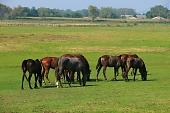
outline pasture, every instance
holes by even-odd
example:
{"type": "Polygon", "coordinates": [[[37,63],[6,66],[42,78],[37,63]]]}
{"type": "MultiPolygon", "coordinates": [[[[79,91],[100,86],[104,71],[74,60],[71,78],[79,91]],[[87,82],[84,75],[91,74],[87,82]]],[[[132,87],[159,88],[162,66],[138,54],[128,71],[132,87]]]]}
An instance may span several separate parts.
{"type": "MultiPolygon", "coordinates": [[[[170,112],[170,25],[168,24],[155,23],[149,24],[143,24],[139,24],[134,26],[62,26],[28,25],[16,26],[18,25],[9,26],[4,24],[0,26],[0,104],[0,112],[5,113],[70,113],[74,112],[101,113],[105,112],[108,113],[125,113],[123,112],[132,113],[166,113],[170,112]],[[71,88],[66,84],[64,84],[64,88],[56,88],[54,85],[55,81],[54,72],[52,69],[50,72],[49,77],[53,84],[52,85],[44,86],[43,88],[30,90],[27,81],[24,82],[24,90],[21,90],[21,79],[22,77],[21,64],[24,59],[33,58],[31,59],[41,58],[48,56],[59,56],[66,53],[79,53],[84,55],[89,62],[92,71],[91,75],[92,81],[88,82],[86,87],[80,87],[78,83],[73,84],[71,88]],[[148,81],[141,81],[140,75],[136,76],[136,81],[131,80],[128,82],[123,81],[121,75],[116,78],[120,81],[110,81],[113,76],[112,68],[108,68],[106,74],[109,80],[105,81],[101,71],[99,75],[100,81],[96,82],[96,71],[95,69],[98,57],[105,54],[117,55],[124,53],[135,53],[142,57],[145,62],[149,74],[148,77],[148,81]]],[[[131,79],[134,77],[130,76],[128,77],[131,79]]],[[[34,79],[32,78],[32,84],[34,79]]]]}

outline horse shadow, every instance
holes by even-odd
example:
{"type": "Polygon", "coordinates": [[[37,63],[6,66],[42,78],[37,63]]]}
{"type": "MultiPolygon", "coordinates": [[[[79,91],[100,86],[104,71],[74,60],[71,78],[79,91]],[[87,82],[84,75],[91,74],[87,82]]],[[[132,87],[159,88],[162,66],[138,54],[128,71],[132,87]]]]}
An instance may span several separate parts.
{"type": "MultiPolygon", "coordinates": [[[[79,84],[75,83],[71,85],[71,87],[66,83],[63,83],[64,85],[63,89],[64,88],[71,88],[82,87],[82,88],[85,87],[89,87],[96,86],[96,84],[87,84],[84,86],[80,86],[79,84]]],[[[44,86],[40,87],[42,88],[57,88],[57,86],[55,85],[46,85],[44,86]]]]}

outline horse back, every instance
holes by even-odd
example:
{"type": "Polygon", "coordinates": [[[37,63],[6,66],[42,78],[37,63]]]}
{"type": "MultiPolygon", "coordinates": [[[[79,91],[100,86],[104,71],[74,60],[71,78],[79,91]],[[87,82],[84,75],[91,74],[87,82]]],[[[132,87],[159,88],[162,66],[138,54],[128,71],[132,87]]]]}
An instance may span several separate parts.
{"type": "Polygon", "coordinates": [[[81,60],[86,66],[90,71],[89,67],[90,68],[89,64],[86,58],[81,54],[64,54],[63,57],[72,58],[76,58],[81,59],[81,60]]]}
{"type": "Polygon", "coordinates": [[[60,58],[56,57],[45,57],[40,60],[43,67],[55,69],[58,65],[58,59],[60,58]]]}

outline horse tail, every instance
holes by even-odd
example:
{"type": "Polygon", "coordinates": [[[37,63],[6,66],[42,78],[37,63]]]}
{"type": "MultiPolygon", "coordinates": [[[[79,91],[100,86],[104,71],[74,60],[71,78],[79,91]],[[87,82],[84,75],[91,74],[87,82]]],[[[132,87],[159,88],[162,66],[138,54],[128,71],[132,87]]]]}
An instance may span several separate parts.
{"type": "Polygon", "coordinates": [[[98,69],[101,64],[101,57],[99,57],[96,67],[96,71],[98,69]]]}
{"type": "Polygon", "coordinates": [[[44,60],[42,59],[38,60],[40,61],[41,67],[41,76],[44,77],[45,72],[45,68],[42,61],[44,60]]]}
{"type": "Polygon", "coordinates": [[[22,71],[25,72],[26,72],[27,68],[27,60],[24,60],[22,63],[22,71]]]}

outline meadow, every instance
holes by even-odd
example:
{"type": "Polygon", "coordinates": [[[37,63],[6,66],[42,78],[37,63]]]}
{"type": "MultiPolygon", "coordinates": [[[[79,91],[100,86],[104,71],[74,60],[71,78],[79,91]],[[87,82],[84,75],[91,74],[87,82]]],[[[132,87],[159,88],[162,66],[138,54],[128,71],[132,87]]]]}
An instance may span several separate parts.
{"type": "MultiPolygon", "coordinates": [[[[124,24],[125,23],[112,26],[95,25],[89,26],[63,26],[29,25],[7,25],[3,23],[0,26],[0,112],[3,113],[72,113],[76,112],[81,113],[126,113],[166,113],[170,112],[170,25],[163,23],[140,23],[133,26],[124,24]],[[34,59],[38,58],[40,59],[46,56],[60,56],[66,53],[79,53],[84,55],[88,60],[92,71],[91,76],[92,81],[87,82],[87,86],[81,88],[78,83],[73,84],[71,88],[66,84],[64,84],[64,88],[57,88],[54,86],[55,80],[54,71],[51,69],[49,76],[53,84],[42,87],[42,88],[30,90],[27,81],[24,82],[24,90],[21,90],[21,79],[22,75],[21,66],[21,62],[25,59],[31,58],[34,59]],[[117,76],[119,81],[110,81],[113,76],[113,68],[107,68],[107,76],[109,80],[105,82],[101,70],[99,77],[100,81],[96,82],[95,80],[96,76],[96,72],[95,68],[97,60],[100,56],[105,54],[116,55],[122,54],[123,53],[136,53],[144,60],[149,74],[147,81],[141,81],[140,75],[135,78],[137,79],[135,82],[132,80],[133,76],[129,76],[130,80],[129,82],[123,81],[121,76],[117,76]]],[[[34,79],[32,78],[32,83],[34,79]]]]}

